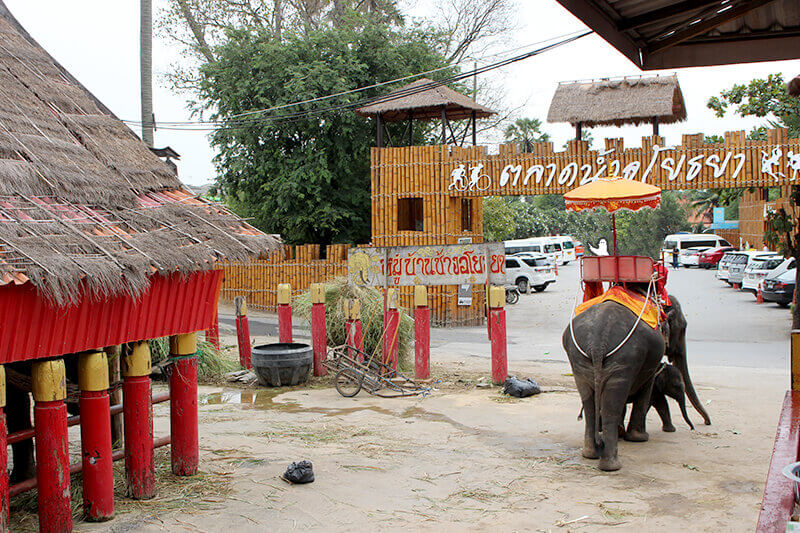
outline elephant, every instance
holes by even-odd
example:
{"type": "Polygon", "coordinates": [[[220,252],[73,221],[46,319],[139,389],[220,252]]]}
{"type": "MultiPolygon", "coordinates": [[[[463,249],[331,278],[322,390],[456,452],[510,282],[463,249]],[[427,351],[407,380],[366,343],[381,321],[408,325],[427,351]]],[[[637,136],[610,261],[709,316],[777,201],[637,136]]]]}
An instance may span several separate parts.
{"type": "MultiPolygon", "coordinates": [[[[662,431],[667,432],[675,432],[676,428],[672,423],[670,411],[666,397],[671,397],[678,403],[683,417],[691,430],[695,429],[690,419],[686,410],[685,393],[685,387],[681,373],[675,366],[665,362],[662,362],[655,375],[653,386],[651,394],[650,406],[655,407],[662,422],[662,431]]],[[[621,427],[620,434],[624,436],[624,428],[621,427]]],[[[627,403],[631,403],[633,399],[629,398],[627,403]]]]}
{"type": "Polygon", "coordinates": [[[669,294],[670,304],[665,310],[667,318],[661,329],[657,330],[642,322],[637,323],[637,318],[629,309],[611,300],[594,305],[573,319],[562,336],[562,343],[569,359],[585,413],[584,458],[600,458],[599,469],[611,471],[621,468],[617,453],[618,426],[622,425],[626,404],[630,400],[632,411],[627,430],[623,432],[623,439],[631,441],[648,441],[645,418],[650,406],[652,390],[659,364],[664,354],[681,374],[686,394],[694,408],[700,413],[708,426],[711,422],[696,393],[689,375],[685,337],[687,323],[677,298],[669,294]]]}
{"type": "Polygon", "coordinates": [[[632,399],[632,411],[628,427],[623,436],[628,441],[645,441],[649,438],[645,426],[645,417],[650,405],[650,396],[656,371],[666,349],[665,340],[661,333],[638,319],[629,309],[614,301],[607,301],[591,306],[573,319],[563,334],[562,343],[570,362],[585,414],[585,431],[582,455],[590,459],[599,459],[599,469],[607,471],[616,471],[622,466],[618,456],[618,426],[622,423],[627,400],[632,399]]]}

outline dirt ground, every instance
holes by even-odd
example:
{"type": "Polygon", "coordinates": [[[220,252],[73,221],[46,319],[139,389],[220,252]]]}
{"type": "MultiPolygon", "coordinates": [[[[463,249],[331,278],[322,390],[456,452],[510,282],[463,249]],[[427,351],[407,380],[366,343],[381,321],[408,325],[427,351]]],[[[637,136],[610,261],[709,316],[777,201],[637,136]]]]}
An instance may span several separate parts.
{"type": "MultiPolygon", "coordinates": [[[[737,368],[693,367],[695,382],[714,423],[706,427],[693,411],[697,431],[689,431],[672,404],[676,433],[663,433],[654,409],[649,417],[649,443],[620,443],[621,472],[605,473],[596,469],[596,462],[580,457],[583,423],[576,420],[580,404],[566,362],[511,361],[511,374],[538,379],[546,392],[520,401],[500,395],[500,388],[476,387],[478,379],[488,375],[487,359],[439,354],[433,371],[435,391],[421,398],[381,399],[362,393],[354,398],[341,398],[335,390],[318,381],[313,387],[281,390],[202,387],[200,413],[201,471],[223,481],[214,493],[186,494],[185,505],[167,509],[157,501],[125,506],[111,523],[75,525],[77,531],[278,531],[303,530],[360,531],[364,530],[507,531],[640,531],[644,528],[654,531],[752,531],[758,515],[780,405],[787,383],[787,371],[737,368]],[[290,461],[312,460],[317,481],[307,485],[289,485],[279,478],[290,461]]],[[[156,435],[168,433],[168,407],[163,404],[155,407],[156,435]]]]}

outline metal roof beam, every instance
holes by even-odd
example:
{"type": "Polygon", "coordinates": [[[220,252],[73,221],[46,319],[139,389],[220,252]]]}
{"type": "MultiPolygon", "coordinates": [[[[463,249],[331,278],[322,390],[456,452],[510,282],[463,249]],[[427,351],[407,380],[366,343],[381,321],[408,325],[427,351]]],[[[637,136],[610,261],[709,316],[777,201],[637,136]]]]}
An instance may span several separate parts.
{"type": "Polygon", "coordinates": [[[685,29],[677,32],[670,36],[649,46],[648,47],[648,54],[653,55],[670,48],[732,20],[739,18],[756,9],[770,3],[776,0],[748,0],[735,7],[726,10],[710,18],[689,26],[685,29]]]}
{"type": "Polygon", "coordinates": [[[557,0],[557,2],[579,19],[634,63],[641,68],[642,64],[639,45],[627,35],[618,31],[615,23],[596,3],[583,0],[557,0]]]}
{"type": "Polygon", "coordinates": [[[654,22],[662,22],[667,19],[684,14],[689,11],[706,7],[715,4],[719,4],[721,8],[723,0],[686,0],[681,2],[668,6],[650,11],[628,19],[623,19],[617,26],[618,31],[626,31],[636,29],[654,22]]]}

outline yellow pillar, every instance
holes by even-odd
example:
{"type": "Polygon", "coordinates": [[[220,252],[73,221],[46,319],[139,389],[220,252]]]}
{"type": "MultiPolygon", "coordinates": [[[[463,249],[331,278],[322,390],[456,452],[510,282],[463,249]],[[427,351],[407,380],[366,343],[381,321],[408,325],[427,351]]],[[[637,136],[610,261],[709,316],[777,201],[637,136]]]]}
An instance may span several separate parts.
{"type": "Polygon", "coordinates": [[[108,369],[107,354],[102,351],[93,351],[79,354],[78,369],[78,375],[79,387],[81,391],[101,391],[109,389],[108,369]]]}
{"type": "Polygon", "coordinates": [[[60,359],[55,360],[35,361],[32,364],[32,389],[33,397],[36,402],[44,402],[64,400],[66,397],[66,382],[64,361],[60,359]]]}
{"type": "Polygon", "coordinates": [[[149,376],[151,372],[151,356],[148,341],[139,341],[131,344],[131,347],[128,353],[124,354],[121,361],[122,365],[122,375],[125,377],[138,377],[149,376]]]}
{"type": "Polygon", "coordinates": [[[791,386],[793,391],[800,391],[800,330],[791,330],[791,386]]]}

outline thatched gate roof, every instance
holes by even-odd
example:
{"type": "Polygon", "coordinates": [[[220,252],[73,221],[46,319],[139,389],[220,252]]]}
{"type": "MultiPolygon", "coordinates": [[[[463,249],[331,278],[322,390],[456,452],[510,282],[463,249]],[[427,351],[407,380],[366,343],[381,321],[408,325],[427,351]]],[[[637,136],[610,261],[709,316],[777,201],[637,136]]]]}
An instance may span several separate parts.
{"type": "Polygon", "coordinates": [[[470,119],[474,111],[479,119],[486,118],[496,113],[477,103],[472,99],[444,85],[437,85],[432,79],[422,78],[414,82],[399,88],[381,97],[377,98],[375,103],[358,108],[357,113],[363,116],[374,116],[380,113],[382,119],[387,122],[393,122],[406,120],[411,116],[416,120],[436,120],[441,119],[443,106],[448,120],[470,119]]]}
{"type": "Polygon", "coordinates": [[[682,93],[676,75],[668,76],[625,78],[624,79],[569,82],[559,84],[552,101],[547,118],[548,122],[568,122],[572,124],[581,123],[587,127],[600,126],[648,123],[657,117],[659,124],[669,124],[686,120],[686,111],[682,93]]]}
{"type": "Polygon", "coordinates": [[[100,296],[120,293],[139,294],[148,287],[150,275],[211,269],[219,259],[241,260],[264,252],[278,241],[258,231],[221,206],[196,197],[182,186],[175,173],[26,33],[0,0],[0,284],[32,282],[49,300],[63,305],[77,299],[84,287],[100,296]]]}

